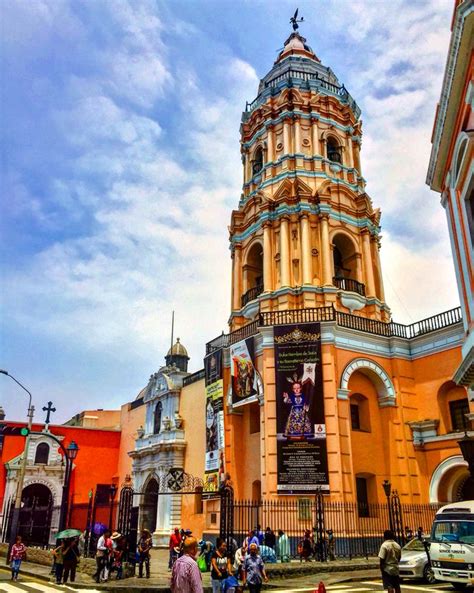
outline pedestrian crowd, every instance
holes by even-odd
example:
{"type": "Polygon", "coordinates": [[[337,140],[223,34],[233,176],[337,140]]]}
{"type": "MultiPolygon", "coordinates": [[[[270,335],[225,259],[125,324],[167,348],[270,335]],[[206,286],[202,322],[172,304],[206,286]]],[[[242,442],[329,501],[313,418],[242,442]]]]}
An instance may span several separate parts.
{"type": "MultiPolygon", "coordinates": [[[[258,526],[256,530],[250,531],[240,548],[233,537],[228,542],[221,538],[217,539],[215,546],[210,542],[198,541],[192,535],[192,531],[175,529],[169,539],[169,567],[172,572],[171,581],[171,589],[173,593],[199,593],[203,592],[201,572],[210,572],[213,593],[239,593],[246,585],[251,593],[260,593],[263,582],[268,581],[265,569],[265,555],[270,558],[269,562],[276,562],[275,548],[278,540],[273,532],[269,527],[263,534],[258,526]]],[[[284,554],[289,555],[289,543],[282,546],[284,554]]],[[[280,530],[279,537],[284,545],[285,542],[284,533],[280,530]]]]}

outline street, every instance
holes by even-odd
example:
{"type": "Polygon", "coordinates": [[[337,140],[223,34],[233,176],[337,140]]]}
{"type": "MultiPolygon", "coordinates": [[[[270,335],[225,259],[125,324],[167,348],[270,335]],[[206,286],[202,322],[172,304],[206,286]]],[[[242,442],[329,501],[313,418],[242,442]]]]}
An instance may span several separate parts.
{"type": "MultiPolygon", "coordinates": [[[[6,571],[0,569],[0,593],[19,593],[23,591],[34,593],[47,593],[55,591],[78,591],[71,586],[56,586],[52,584],[39,581],[29,577],[21,577],[20,581],[16,583],[10,582],[10,574],[6,571]]],[[[317,576],[309,577],[284,581],[273,581],[270,585],[269,590],[279,593],[313,593],[318,587],[319,582],[317,576]]],[[[349,583],[336,583],[326,586],[327,593],[365,593],[378,592],[382,591],[380,579],[349,583]]],[[[403,582],[402,587],[402,593],[436,593],[440,591],[454,592],[452,585],[445,583],[439,583],[432,585],[427,585],[422,582],[403,582]]],[[[90,588],[81,590],[91,593],[100,593],[100,589],[90,588]]]]}
{"type": "MultiPolygon", "coordinates": [[[[326,586],[327,593],[369,593],[373,591],[381,592],[382,588],[381,580],[375,579],[371,580],[348,583],[336,583],[326,586]]],[[[439,583],[432,585],[428,585],[421,582],[402,582],[402,592],[411,593],[432,593],[435,591],[454,591],[449,583],[439,583]]],[[[279,593],[313,593],[318,587],[319,582],[315,582],[315,577],[309,577],[304,579],[300,579],[300,584],[296,584],[296,581],[292,580],[291,586],[287,586],[283,585],[273,590],[279,593]],[[303,584],[306,580],[308,584],[303,584]]]]}

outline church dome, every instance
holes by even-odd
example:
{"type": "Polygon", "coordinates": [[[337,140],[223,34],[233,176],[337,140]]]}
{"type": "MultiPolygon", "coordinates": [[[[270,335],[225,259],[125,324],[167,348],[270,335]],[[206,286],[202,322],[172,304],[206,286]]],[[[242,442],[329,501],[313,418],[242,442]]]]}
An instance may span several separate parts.
{"type": "Polygon", "coordinates": [[[180,343],[180,338],[177,338],[176,342],[168,351],[167,356],[183,356],[188,357],[188,353],[186,348],[180,343]]]}

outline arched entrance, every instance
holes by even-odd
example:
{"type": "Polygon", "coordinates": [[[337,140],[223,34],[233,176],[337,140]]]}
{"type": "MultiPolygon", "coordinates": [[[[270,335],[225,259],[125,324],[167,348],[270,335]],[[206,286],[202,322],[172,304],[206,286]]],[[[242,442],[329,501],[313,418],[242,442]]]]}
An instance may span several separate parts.
{"type": "Polygon", "coordinates": [[[42,484],[32,484],[24,488],[22,495],[22,505],[19,518],[19,534],[27,545],[45,546],[48,544],[51,525],[51,521],[53,506],[53,497],[49,488],[42,484]]]}
{"type": "Polygon", "coordinates": [[[151,478],[146,485],[141,512],[141,529],[148,529],[151,533],[155,532],[157,520],[157,510],[159,490],[159,486],[157,481],[155,478],[151,478]]]}

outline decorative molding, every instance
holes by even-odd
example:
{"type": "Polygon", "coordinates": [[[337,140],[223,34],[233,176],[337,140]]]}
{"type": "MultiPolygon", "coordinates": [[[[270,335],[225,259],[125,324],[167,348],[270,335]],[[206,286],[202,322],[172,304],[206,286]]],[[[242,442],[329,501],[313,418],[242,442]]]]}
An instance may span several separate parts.
{"type": "Polygon", "coordinates": [[[392,382],[386,371],[377,363],[371,360],[362,358],[357,358],[349,363],[344,370],[341,376],[340,388],[348,390],[348,383],[353,372],[360,371],[371,379],[377,390],[379,403],[379,407],[396,406],[396,393],[392,382]]]}
{"type": "Polygon", "coordinates": [[[450,471],[457,467],[463,469],[467,470],[468,466],[467,462],[463,459],[462,455],[455,455],[444,460],[437,466],[432,475],[429,488],[429,497],[430,503],[435,503],[439,502],[438,495],[438,490],[444,476],[450,471]]]}

